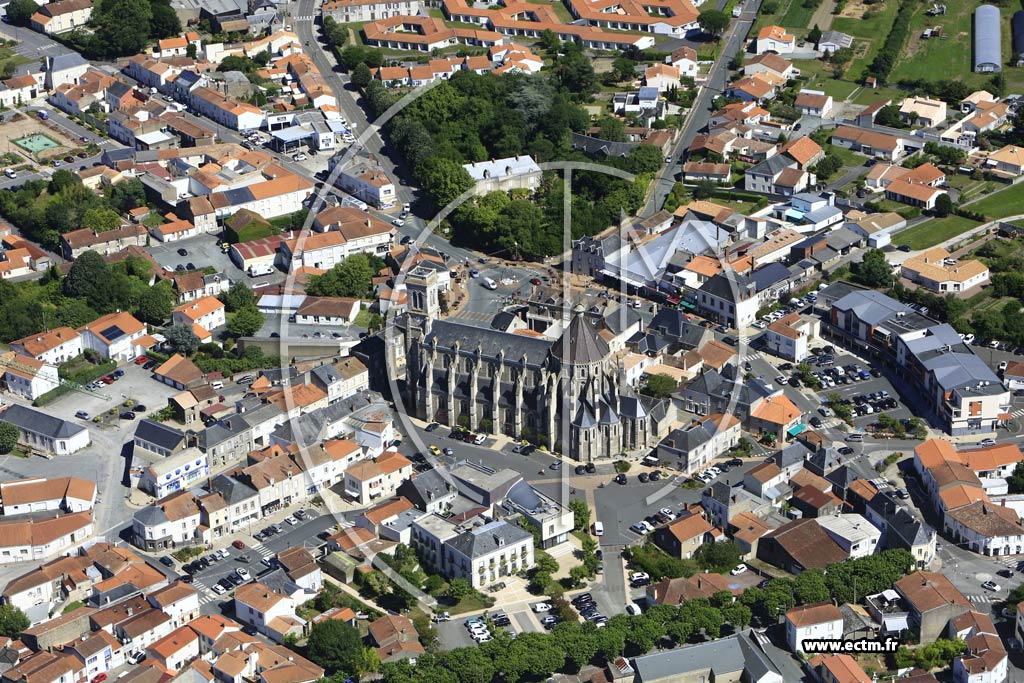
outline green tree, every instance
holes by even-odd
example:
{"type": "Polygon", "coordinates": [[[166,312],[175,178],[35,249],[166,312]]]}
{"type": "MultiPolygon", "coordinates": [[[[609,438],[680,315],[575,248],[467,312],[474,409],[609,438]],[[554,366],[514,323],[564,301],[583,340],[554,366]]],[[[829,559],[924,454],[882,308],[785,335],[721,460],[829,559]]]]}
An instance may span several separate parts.
{"type": "Polygon", "coordinates": [[[437,157],[430,157],[417,171],[417,178],[428,193],[436,207],[441,208],[446,206],[465,192],[473,187],[474,182],[462,165],[454,160],[437,157]]]}
{"type": "Polygon", "coordinates": [[[588,529],[590,521],[590,510],[586,502],[580,498],[570,498],[568,505],[569,509],[574,513],[574,530],[584,530],[588,529]]]}
{"type": "Polygon", "coordinates": [[[150,33],[152,38],[159,39],[167,38],[177,36],[182,32],[182,28],[180,20],[173,8],[167,3],[162,0],[152,0],[151,5],[152,16],[150,23],[150,33]]]}
{"type": "Polygon", "coordinates": [[[16,26],[28,26],[32,15],[39,10],[39,5],[33,0],[11,0],[7,7],[6,14],[10,23],[16,26]]]}
{"type": "Polygon", "coordinates": [[[600,130],[599,137],[604,140],[612,142],[625,142],[627,139],[625,133],[625,127],[622,120],[613,116],[604,116],[598,122],[598,126],[600,130]]]}
{"type": "Polygon", "coordinates": [[[480,648],[465,647],[441,653],[438,658],[439,663],[454,673],[459,683],[487,683],[494,678],[496,671],[494,659],[480,648]]]}
{"type": "Polygon", "coordinates": [[[719,36],[726,30],[731,20],[729,16],[723,12],[716,9],[705,9],[698,14],[698,22],[703,31],[713,36],[719,36]]]}
{"type": "Polygon", "coordinates": [[[364,661],[362,640],[358,630],[343,621],[327,620],[314,625],[308,639],[308,655],[311,660],[325,669],[328,674],[343,673],[350,676],[358,676],[362,671],[364,661]]]}
{"type": "Polygon", "coordinates": [[[0,605],[0,634],[14,639],[30,626],[29,618],[17,607],[9,604],[0,605]]]}
{"type": "Polygon", "coordinates": [[[235,312],[227,323],[227,330],[232,336],[239,337],[246,337],[254,335],[263,325],[265,321],[265,316],[254,306],[248,306],[235,312]]]}
{"type": "Polygon", "coordinates": [[[466,579],[460,578],[455,578],[450,581],[446,593],[446,595],[454,600],[458,601],[470,596],[476,592],[470,583],[466,579]]]}
{"type": "Polygon", "coordinates": [[[90,45],[97,54],[108,57],[119,57],[137,54],[143,50],[149,40],[152,15],[152,8],[149,0],[100,0],[95,7],[92,17],[92,24],[96,26],[93,40],[90,45]]]}
{"type": "Polygon", "coordinates": [[[734,568],[740,563],[741,552],[738,546],[731,540],[726,541],[705,543],[698,548],[694,558],[700,567],[706,570],[714,572],[725,572],[734,568]]]}
{"type": "Polygon", "coordinates": [[[945,217],[951,214],[955,209],[952,199],[947,193],[943,193],[936,198],[934,210],[934,214],[939,217],[945,217]]]}
{"type": "Polygon", "coordinates": [[[194,333],[190,325],[180,324],[174,324],[164,332],[165,338],[172,349],[176,352],[185,356],[189,356],[196,352],[199,346],[200,340],[194,333]]]}
{"type": "Polygon", "coordinates": [[[559,86],[580,99],[587,99],[599,90],[599,83],[590,58],[583,53],[581,48],[574,42],[563,46],[564,52],[559,56],[555,58],[553,73],[559,86]]]}
{"type": "Polygon", "coordinates": [[[238,279],[231,285],[229,289],[220,296],[220,300],[224,303],[227,312],[234,312],[246,307],[255,306],[256,302],[256,298],[252,291],[246,283],[238,279]]]}
{"type": "Polygon", "coordinates": [[[677,381],[668,375],[661,373],[649,376],[646,383],[641,390],[644,394],[657,398],[662,399],[668,398],[676,389],[678,385],[677,381]]]}
{"type": "Polygon", "coordinates": [[[809,569],[796,576],[793,580],[793,592],[798,604],[813,604],[829,600],[829,595],[824,573],[819,569],[809,569]]]}
{"type": "Polygon", "coordinates": [[[110,304],[111,282],[110,268],[99,254],[90,250],[77,256],[62,283],[63,292],[66,296],[83,299],[96,310],[106,310],[110,304]]]}
{"type": "Polygon", "coordinates": [[[885,253],[879,249],[870,249],[865,254],[861,262],[851,264],[851,271],[855,279],[862,284],[873,289],[888,289],[893,283],[893,272],[885,257],[885,253]]]}
{"type": "Polygon", "coordinates": [[[121,216],[115,211],[108,208],[93,208],[86,211],[82,217],[81,222],[81,227],[97,232],[104,232],[118,228],[121,224],[121,216]]]}
{"type": "Polygon", "coordinates": [[[1007,479],[1009,493],[1014,494],[1024,493],[1024,460],[1016,464],[1014,469],[1010,476],[1007,479]]]}
{"type": "Polygon", "coordinates": [[[4,455],[8,454],[16,447],[20,432],[16,426],[6,421],[0,421],[0,455],[4,455]]]}
{"type": "Polygon", "coordinates": [[[820,40],[822,35],[822,31],[816,23],[809,32],[806,38],[807,42],[811,43],[816,45],[820,40]]]}
{"type": "Polygon", "coordinates": [[[712,181],[707,179],[703,179],[693,188],[692,192],[694,199],[710,199],[713,195],[717,188],[716,184],[712,181]]]}
{"type": "Polygon", "coordinates": [[[539,41],[541,46],[547,53],[552,54],[557,53],[560,49],[562,44],[557,34],[549,29],[544,29],[539,36],[539,41]]]}
{"type": "Polygon", "coordinates": [[[162,324],[171,314],[175,298],[174,293],[169,282],[165,281],[153,287],[146,288],[142,294],[135,309],[135,314],[141,321],[155,325],[162,324]]]}
{"type": "Polygon", "coordinates": [[[307,293],[314,296],[337,297],[351,297],[364,298],[372,295],[372,279],[383,263],[378,257],[361,253],[349,256],[325,274],[311,277],[307,289],[307,293]]]}
{"type": "Polygon", "coordinates": [[[369,68],[365,63],[359,63],[352,71],[350,78],[353,85],[361,89],[366,87],[373,78],[369,68]]]}

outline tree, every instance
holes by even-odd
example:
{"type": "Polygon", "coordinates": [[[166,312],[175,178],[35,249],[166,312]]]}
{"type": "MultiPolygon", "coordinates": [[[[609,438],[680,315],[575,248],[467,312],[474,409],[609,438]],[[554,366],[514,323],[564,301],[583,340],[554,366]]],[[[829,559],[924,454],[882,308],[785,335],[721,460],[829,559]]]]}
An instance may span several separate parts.
{"type": "MultiPolygon", "coordinates": [[[[544,29],[539,36],[539,41],[542,48],[549,54],[557,53],[560,49],[562,44],[557,34],[549,29],[544,29]]],[[[29,1],[27,0],[19,0],[22,1],[29,1]]]]}
{"type": "Polygon", "coordinates": [[[453,160],[437,157],[431,157],[418,169],[416,174],[421,186],[426,189],[437,208],[444,208],[465,192],[473,187],[474,182],[465,169],[461,164],[453,160]]]}
{"type": "Polygon", "coordinates": [[[16,26],[28,26],[32,15],[39,10],[39,5],[33,0],[11,0],[7,7],[6,14],[10,23],[16,26]]]}
{"type": "Polygon", "coordinates": [[[175,297],[169,282],[165,281],[153,287],[147,288],[143,293],[138,302],[135,313],[141,321],[155,325],[162,324],[171,314],[175,297]]]}
{"type": "Polygon", "coordinates": [[[109,57],[118,57],[136,54],[142,51],[149,39],[152,16],[152,8],[149,0],[101,0],[93,11],[92,22],[96,27],[93,40],[90,45],[95,53],[109,57]]]}
{"type": "Polygon", "coordinates": [[[11,638],[15,638],[31,625],[28,618],[18,607],[9,604],[0,605],[0,633],[11,638]]]}
{"type": "Polygon", "coordinates": [[[648,377],[646,384],[642,389],[642,393],[655,398],[664,399],[669,397],[676,389],[678,385],[677,381],[667,374],[656,374],[648,377]]]}
{"type": "Polygon", "coordinates": [[[715,36],[721,35],[729,25],[731,20],[729,16],[723,12],[716,9],[707,9],[700,12],[698,18],[698,23],[705,32],[715,36]]]}
{"type": "Polygon", "coordinates": [[[901,128],[905,126],[902,120],[899,108],[894,105],[887,105],[879,110],[875,117],[875,123],[882,126],[901,128]]]}
{"type": "Polygon", "coordinates": [[[87,210],[82,217],[81,222],[81,227],[97,232],[103,232],[112,230],[118,228],[121,223],[120,215],[114,210],[107,208],[93,208],[87,210]]]}
{"type": "Polygon", "coordinates": [[[366,87],[372,79],[372,75],[369,68],[366,64],[361,62],[353,69],[350,78],[353,85],[361,89],[366,87]]]}
{"type": "Polygon", "coordinates": [[[793,582],[793,592],[799,604],[812,604],[827,601],[829,596],[824,574],[820,569],[809,569],[796,576],[793,582]]]}
{"type": "Polygon", "coordinates": [[[707,543],[700,546],[695,554],[695,559],[702,568],[709,571],[718,572],[728,571],[736,567],[740,562],[741,552],[738,546],[731,540],[707,543]]]}
{"type": "Polygon", "coordinates": [[[555,59],[553,73],[559,86],[580,99],[587,99],[599,89],[599,83],[590,58],[584,54],[579,46],[573,42],[563,46],[564,53],[555,59]]]}
{"type": "Polygon", "coordinates": [[[106,310],[110,303],[110,269],[101,256],[92,250],[83,253],[75,259],[62,284],[63,293],[67,296],[84,300],[97,310],[106,310]]]}
{"type": "Polygon", "coordinates": [[[857,281],[868,287],[876,289],[887,289],[892,285],[893,279],[892,269],[885,257],[885,253],[878,249],[871,249],[864,256],[861,262],[851,264],[851,271],[857,281]]]}
{"type": "Polygon", "coordinates": [[[1017,463],[1012,473],[1007,479],[1009,493],[1014,494],[1024,493],[1024,461],[1022,461],[1017,463]]]}
{"type": "Polygon", "coordinates": [[[458,601],[473,594],[475,590],[467,580],[462,578],[455,578],[450,581],[446,591],[446,595],[454,600],[458,601]]]}
{"type": "Polygon", "coordinates": [[[159,39],[173,37],[178,35],[182,32],[182,28],[180,20],[173,8],[168,4],[161,0],[154,0],[151,4],[152,16],[150,24],[150,33],[152,38],[159,39]]]}
{"type": "Polygon", "coordinates": [[[362,673],[364,661],[362,639],[357,629],[342,621],[328,620],[314,625],[308,639],[308,655],[311,660],[325,669],[328,674],[342,673],[352,677],[362,673]]]}
{"type": "Polygon", "coordinates": [[[254,306],[248,306],[235,312],[227,323],[227,330],[232,336],[239,337],[246,337],[254,335],[263,325],[265,321],[265,316],[254,306]]]}
{"type": "Polygon", "coordinates": [[[200,342],[199,338],[194,334],[190,325],[180,324],[175,324],[166,330],[164,335],[169,345],[175,352],[185,356],[189,356],[197,351],[200,342]]]}
{"type": "Polygon", "coordinates": [[[5,455],[9,453],[16,447],[20,432],[16,426],[6,421],[0,421],[0,455],[5,455]]]}
{"type": "Polygon", "coordinates": [[[577,498],[570,498],[568,505],[569,509],[574,513],[574,530],[585,530],[589,527],[590,519],[590,511],[588,505],[583,499],[577,498]]]}
{"type": "Polygon", "coordinates": [[[945,217],[953,213],[954,209],[953,201],[952,200],[948,193],[942,193],[936,198],[934,210],[935,215],[939,217],[945,217]]]}
{"type": "Polygon", "coordinates": [[[383,265],[382,261],[377,257],[370,255],[360,253],[349,256],[325,274],[318,276],[311,277],[307,289],[307,293],[313,296],[334,297],[352,297],[363,298],[371,295],[372,278],[383,265]]]}
{"type": "Polygon", "coordinates": [[[611,116],[604,116],[598,122],[598,126],[600,130],[599,137],[604,140],[612,142],[626,142],[625,127],[623,121],[617,117],[611,116]]]}
{"type": "Polygon", "coordinates": [[[716,185],[713,181],[706,179],[702,179],[697,185],[692,192],[694,198],[699,200],[702,199],[708,199],[712,197],[716,189],[716,185]]]}
{"type": "Polygon", "coordinates": [[[225,306],[227,312],[234,312],[247,307],[256,305],[256,298],[252,291],[246,283],[237,279],[225,293],[221,295],[220,299],[225,306]]]}
{"type": "Polygon", "coordinates": [[[822,35],[822,31],[816,23],[809,32],[806,38],[807,42],[811,43],[816,45],[820,40],[822,35]]]}

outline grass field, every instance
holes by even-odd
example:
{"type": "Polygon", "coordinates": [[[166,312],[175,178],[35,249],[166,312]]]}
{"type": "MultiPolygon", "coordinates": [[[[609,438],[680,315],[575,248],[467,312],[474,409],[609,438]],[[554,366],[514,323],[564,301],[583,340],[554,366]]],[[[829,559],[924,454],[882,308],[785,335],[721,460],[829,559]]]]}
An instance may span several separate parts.
{"type": "Polygon", "coordinates": [[[925,249],[957,236],[980,224],[976,221],[958,216],[949,216],[945,218],[937,218],[929,220],[896,234],[893,239],[893,244],[897,246],[907,245],[914,250],[925,249]]]}
{"type": "Polygon", "coordinates": [[[897,0],[889,0],[879,9],[874,9],[868,14],[869,18],[859,17],[847,17],[837,16],[832,23],[832,29],[863,39],[859,43],[855,40],[855,47],[859,47],[859,55],[851,64],[846,73],[846,77],[854,80],[859,79],[863,71],[881,47],[892,26],[898,6],[897,0]]]}
{"type": "Polygon", "coordinates": [[[942,77],[972,77],[972,13],[979,2],[968,2],[947,3],[947,14],[939,17],[926,17],[923,11],[928,8],[923,4],[916,10],[911,22],[910,37],[902,55],[888,80],[893,82],[903,79],[922,79],[935,80],[942,77]],[[922,32],[927,26],[942,25],[944,37],[937,39],[922,39],[922,32]]]}
{"type": "Polygon", "coordinates": [[[899,101],[906,97],[906,93],[893,88],[879,88],[875,89],[867,88],[863,88],[852,100],[855,104],[868,105],[881,100],[888,99],[894,101],[899,101]]]}
{"type": "Polygon", "coordinates": [[[988,196],[976,202],[970,203],[967,208],[979,212],[992,219],[1003,218],[1014,215],[1024,214],[1024,185],[1017,184],[988,196]]]}
{"type": "Polygon", "coordinates": [[[848,81],[842,81],[830,78],[814,82],[811,87],[822,90],[827,94],[831,96],[835,102],[845,101],[859,86],[855,83],[848,81]]]}
{"type": "Polygon", "coordinates": [[[782,27],[797,29],[807,29],[809,21],[814,13],[814,8],[803,7],[803,0],[792,0],[788,9],[782,17],[779,23],[782,27]]]}
{"type": "Polygon", "coordinates": [[[841,158],[846,166],[854,167],[863,165],[866,161],[866,157],[848,149],[834,145],[829,144],[825,148],[841,158]]]}

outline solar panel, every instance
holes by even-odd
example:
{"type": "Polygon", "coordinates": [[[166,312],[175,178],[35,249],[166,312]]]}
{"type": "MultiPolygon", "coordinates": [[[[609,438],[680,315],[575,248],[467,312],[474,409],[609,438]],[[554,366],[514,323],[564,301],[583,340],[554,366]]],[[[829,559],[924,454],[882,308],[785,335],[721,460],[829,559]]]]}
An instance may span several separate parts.
{"type": "Polygon", "coordinates": [[[125,336],[125,332],[117,325],[113,325],[100,332],[100,336],[112,343],[121,337],[125,336]]]}

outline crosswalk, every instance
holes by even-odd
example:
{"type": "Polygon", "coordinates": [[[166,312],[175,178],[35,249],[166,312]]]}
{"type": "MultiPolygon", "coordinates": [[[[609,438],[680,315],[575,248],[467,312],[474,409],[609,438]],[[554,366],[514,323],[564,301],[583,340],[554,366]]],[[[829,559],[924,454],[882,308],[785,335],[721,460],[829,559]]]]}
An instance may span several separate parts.
{"type": "Polygon", "coordinates": [[[490,322],[493,318],[495,314],[489,312],[460,311],[451,317],[458,319],[478,321],[479,322],[490,322]]]}
{"type": "Polygon", "coordinates": [[[301,16],[296,16],[291,18],[291,20],[296,22],[301,21],[312,21],[315,19],[314,15],[303,15],[301,16]]]}
{"type": "Polygon", "coordinates": [[[981,604],[989,604],[998,601],[998,598],[990,594],[982,594],[978,595],[966,595],[966,596],[970,602],[976,605],[981,604]]]}
{"type": "Polygon", "coordinates": [[[763,357],[763,353],[760,351],[753,351],[743,356],[742,361],[747,362],[763,357]]]}
{"type": "Polygon", "coordinates": [[[1017,418],[1024,417],[1024,408],[1022,408],[1012,412],[1011,414],[1013,418],[1017,418]]]}

